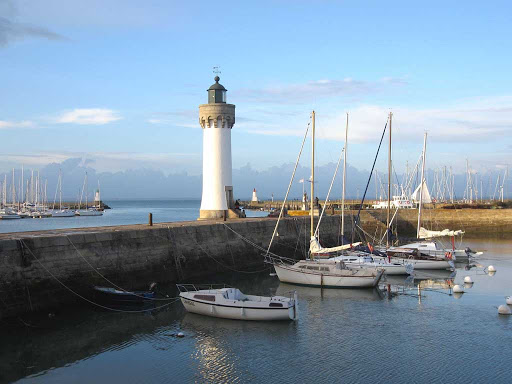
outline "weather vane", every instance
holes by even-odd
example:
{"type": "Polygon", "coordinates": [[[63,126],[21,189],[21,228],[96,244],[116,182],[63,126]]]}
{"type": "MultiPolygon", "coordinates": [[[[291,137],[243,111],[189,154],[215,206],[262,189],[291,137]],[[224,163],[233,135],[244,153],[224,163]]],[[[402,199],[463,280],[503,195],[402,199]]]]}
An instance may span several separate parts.
{"type": "Polygon", "coordinates": [[[215,73],[217,75],[221,73],[220,68],[220,66],[214,66],[213,69],[213,73],[215,73]]]}

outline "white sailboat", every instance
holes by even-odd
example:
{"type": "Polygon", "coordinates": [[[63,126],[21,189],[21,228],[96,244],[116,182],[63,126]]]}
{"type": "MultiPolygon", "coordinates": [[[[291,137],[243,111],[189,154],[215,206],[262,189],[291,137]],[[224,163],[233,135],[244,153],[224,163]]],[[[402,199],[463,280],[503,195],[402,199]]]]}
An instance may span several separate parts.
{"type": "MultiPolygon", "coordinates": [[[[75,214],[81,216],[101,216],[104,214],[101,212],[94,208],[88,208],[88,194],[87,185],[88,175],[86,171],[82,192],[82,196],[84,192],[85,189],[85,209],[79,209],[75,211],[75,214]]],[[[83,199],[80,199],[80,206],[81,204],[81,200],[83,199]]]]}
{"type": "Polygon", "coordinates": [[[55,195],[52,213],[52,217],[56,217],[60,218],[65,217],[73,217],[75,216],[75,212],[66,208],[62,208],[62,173],[60,169],[59,171],[59,175],[56,192],[56,195],[58,190],[59,196],[59,208],[57,211],[55,208],[55,203],[56,197],[55,195]]]}
{"type": "Polygon", "coordinates": [[[11,207],[7,207],[7,177],[5,174],[4,177],[2,196],[2,205],[3,209],[0,212],[0,219],[5,220],[20,219],[21,217],[14,211],[15,203],[15,194],[14,167],[12,172],[13,178],[11,191],[12,193],[12,203],[11,207]]]}
{"type": "MultiPolygon", "coordinates": [[[[383,269],[387,275],[405,275],[412,274],[413,270],[413,265],[403,260],[397,261],[391,261],[389,258],[379,257],[364,252],[349,250],[340,255],[333,257],[332,260],[342,262],[350,269],[359,269],[366,268],[376,270],[383,269]]],[[[348,112],[347,114],[347,121],[345,135],[344,163],[343,170],[342,203],[342,210],[341,231],[342,243],[344,240],[344,215],[346,180],[346,167],[347,153],[348,131],[348,112]]],[[[353,243],[354,247],[361,243],[353,243]]],[[[389,203],[385,205],[389,208],[389,203]]]]}
{"type": "MultiPolygon", "coordinates": [[[[346,245],[330,248],[323,248],[319,245],[314,228],[314,204],[310,204],[311,232],[311,238],[309,259],[299,261],[291,260],[274,255],[269,252],[274,237],[281,217],[290,188],[291,182],[290,182],[279,218],[275,228],[273,236],[268,248],[266,256],[266,261],[272,264],[280,281],[287,283],[326,288],[368,288],[376,286],[384,273],[383,269],[364,268],[356,269],[347,268],[344,262],[331,259],[319,259],[314,256],[317,254],[337,252],[342,250],[351,248],[351,245],[346,245]]],[[[311,186],[311,199],[313,202],[314,196],[314,163],[315,141],[315,113],[313,110],[312,115],[312,163],[311,186]]],[[[292,177],[292,182],[304,143],[307,135],[307,130],[302,145],[292,177]]]]}
{"type": "MultiPolygon", "coordinates": [[[[454,268],[454,262],[456,257],[452,252],[448,251],[437,253],[424,253],[420,250],[428,247],[428,244],[422,244],[421,242],[417,242],[397,247],[387,247],[387,255],[393,260],[406,260],[414,265],[414,270],[427,269],[450,269],[454,268]]],[[[423,157],[422,163],[421,180],[419,188],[418,200],[418,214],[417,235],[418,239],[420,236],[421,222],[422,206],[426,196],[430,199],[429,195],[424,195],[426,184],[424,175],[425,169],[427,132],[424,133],[424,141],[422,157],[423,157]]],[[[389,218],[388,220],[388,228],[389,226],[389,218]]]]}

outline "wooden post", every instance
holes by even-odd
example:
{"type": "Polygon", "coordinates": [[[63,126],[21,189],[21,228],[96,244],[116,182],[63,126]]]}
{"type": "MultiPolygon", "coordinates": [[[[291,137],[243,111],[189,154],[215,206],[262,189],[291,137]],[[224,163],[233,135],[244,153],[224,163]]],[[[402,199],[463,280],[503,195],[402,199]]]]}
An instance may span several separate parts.
{"type": "Polygon", "coordinates": [[[153,220],[152,213],[149,213],[149,221],[148,225],[150,226],[153,226],[153,220]]]}

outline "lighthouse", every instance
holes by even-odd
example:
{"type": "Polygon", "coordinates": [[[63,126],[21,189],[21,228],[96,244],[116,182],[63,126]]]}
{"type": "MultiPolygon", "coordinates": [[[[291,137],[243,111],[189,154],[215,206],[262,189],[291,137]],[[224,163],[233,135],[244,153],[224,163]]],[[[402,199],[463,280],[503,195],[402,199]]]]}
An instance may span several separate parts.
{"type": "Polygon", "coordinates": [[[254,187],[253,192],[251,202],[257,202],[259,201],[257,195],[256,189],[254,187]]]}
{"type": "Polygon", "coordinates": [[[234,210],[234,202],[232,180],[231,130],[235,122],[235,105],[226,103],[226,89],[219,82],[220,78],[216,75],[215,82],[208,90],[208,104],[199,105],[199,122],[203,130],[203,175],[202,196],[199,219],[217,219],[225,217],[236,217],[240,216],[234,210]]]}

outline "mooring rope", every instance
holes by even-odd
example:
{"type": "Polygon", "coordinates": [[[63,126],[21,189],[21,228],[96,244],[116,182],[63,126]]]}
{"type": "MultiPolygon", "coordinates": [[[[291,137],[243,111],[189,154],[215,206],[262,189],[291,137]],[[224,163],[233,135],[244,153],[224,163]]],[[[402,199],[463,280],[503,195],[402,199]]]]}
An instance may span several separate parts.
{"type": "Polygon", "coordinates": [[[71,240],[66,234],[65,236],[73,247],[82,258],[98,275],[104,279],[113,286],[117,288],[122,291],[130,293],[134,296],[145,299],[145,300],[160,301],[166,301],[174,299],[172,298],[151,298],[142,296],[135,293],[131,291],[126,290],[123,288],[117,285],[102,274],[84,257],[71,240]]]}
{"type": "Polygon", "coordinates": [[[27,249],[32,256],[49,275],[51,276],[61,285],[67,290],[76,296],[89,303],[100,308],[108,310],[115,312],[130,313],[140,313],[157,310],[168,306],[181,299],[178,297],[172,299],[176,299],[169,303],[164,304],[164,305],[153,308],[142,310],[135,310],[137,311],[129,310],[122,310],[108,307],[104,306],[86,298],[70,288],[59,279],[46,267],[41,262],[34,254],[22,239],[20,239],[20,243],[27,249]]]}

